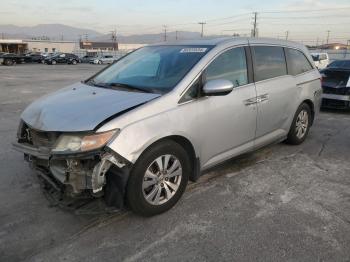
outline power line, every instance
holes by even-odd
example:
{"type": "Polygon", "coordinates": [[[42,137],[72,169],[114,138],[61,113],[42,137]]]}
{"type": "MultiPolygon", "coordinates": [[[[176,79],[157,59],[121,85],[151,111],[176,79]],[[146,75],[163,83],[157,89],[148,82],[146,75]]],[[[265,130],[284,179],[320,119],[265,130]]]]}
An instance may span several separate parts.
{"type": "Polygon", "coordinates": [[[261,13],[291,13],[308,12],[318,12],[338,10],[343,10],[350,9],[350,7],[341,7],[337,8],[333,8],[315,9],[311,9],[289,10],[280,10],[264,11],[258,12],[261,13]]]}
{"type": "Polygon", "coordinates": [[[330,15],[314,16],[296,16],[288,17],[284,16],[278,17],[270,17],[262,16],[259,18],[264,19],[309,19],[322,18],[329,17],[346,18],[350,18],[348,15],[341,15],[337,14],[339,15],[330,15]]]}

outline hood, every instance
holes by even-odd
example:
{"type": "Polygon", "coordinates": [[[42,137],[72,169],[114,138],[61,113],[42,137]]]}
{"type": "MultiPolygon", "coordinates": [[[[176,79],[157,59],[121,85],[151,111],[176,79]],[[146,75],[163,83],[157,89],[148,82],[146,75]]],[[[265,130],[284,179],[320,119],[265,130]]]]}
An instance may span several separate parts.
{"type": "Polygon", "coordinates": [[[94,130],[96,126],[105,120],[117,114],[144,103],[160,96],[160,94],[121,91],[96,87],[91,86],[80,83],[62,89],[54,93],[45,96],[30,104],[24,111],[21,116],[22,120],[32,128],[43,131],[57,131],[66,132],[87,131],[94,130]]]}

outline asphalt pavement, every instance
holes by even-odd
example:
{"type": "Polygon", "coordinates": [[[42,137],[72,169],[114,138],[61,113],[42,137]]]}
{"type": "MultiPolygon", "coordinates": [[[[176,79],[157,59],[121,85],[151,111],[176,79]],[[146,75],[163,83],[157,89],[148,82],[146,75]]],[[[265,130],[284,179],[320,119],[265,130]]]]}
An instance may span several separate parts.
{"type": "Polygon", "coordinates": [[[198,182],[189,185],[183,197],[175,207],[166,213],[150,218],[139,217],[127,210],[118,212],[103,209],[99,201],[92,202],[77,210],[66,210],[53,205],[43,194],[35,174],[24,161],[22,155],[12,149],[11,143],[15,138],[21,111],[31,102],[39,97],[72,83],[85,79],[104,67],[96,65],[34,65],[0,66],[0,261],[233,261],[350,261],[350,113],[342,111],[322,112],[316,120],[306,141],[301,146],[292,146],[280,143],[229,161],[205,173],[198,182]]]}

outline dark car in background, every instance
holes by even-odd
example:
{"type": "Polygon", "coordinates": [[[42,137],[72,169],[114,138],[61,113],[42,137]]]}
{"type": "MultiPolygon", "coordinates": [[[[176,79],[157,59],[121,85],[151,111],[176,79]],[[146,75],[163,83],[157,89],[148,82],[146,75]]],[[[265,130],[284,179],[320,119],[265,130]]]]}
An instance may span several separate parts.
{"type": "Polygon", "coordinates": [[[9,66],[16,64],[23,63],[25,62],[25,57],[21,55],[10,53],[2,53],[4,52],[0,53],[0,64],[6,65],[9,66]]]}
{"type": "Polygon", "coordinates": [[[322,87],[323,91],[322,102],[322,108],[346,109],[350,109],[350,60],[336,60],[331,63],[324,69],[320,71],[322,78],[322,87]]]}
{"type": "Polygon", "coordinates": [[[49,57],[45,58],[44,63],[54,65],[60,63],[70,64],[74,64],[74,65],[80,62],[80,61],[79,57],[73,54],[67,53],[60,53],[49,57]]]}
{"type": "Polygon", "coordinates": [[[40,53],[29,53],[25,55],[24,59],[25,63],[43,63],[45,59],[45,56],[40,53]]]}
{"type": "Polygon", "coordinates": [[[82,64],[83,63],[90,63],[91,59],[95,59],[96,57],[97,56],[92,56],[86,55],[80,58],[82,64]]]}

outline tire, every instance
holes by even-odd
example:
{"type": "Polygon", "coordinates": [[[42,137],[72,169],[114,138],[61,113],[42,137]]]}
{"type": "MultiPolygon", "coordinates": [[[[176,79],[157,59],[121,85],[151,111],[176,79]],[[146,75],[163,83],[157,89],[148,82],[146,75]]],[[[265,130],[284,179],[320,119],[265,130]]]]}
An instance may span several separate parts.
{"type": "Polygon", "coordinates": [[[311,124],[312,119],[311,118],[311,111],[310,107],[306,103],[302,103],[299,107],[296,112],[289,132],[286,141],[288,144],[297,145],[301,144],[306,138],[309,132],[309,131],[311,124]]]}
{"type": "Polygon", "coordinates": [[[77,63],[77,61],[76,60],[72,60],[71,64],[72,63],[74,65],[78,64],[77,63]]]}
{"type": "Polygon", "coordinates": [[[52,60],[51,63],[52,65],[56,65],[58,63],[54,60],[52,60]]]}
{"type": "Polygon", "coordinates": [[[6,59],[4,62],[4,63],[6,66],[10,66],[14,64],[14,61],[10,59],[6,59]]]}
{"type": "Polygon", "coordinates": [[[162,213],[173,207],[178,201],[184,192],[186,188],[191,170],[191,166],[189,156],[183,147],[177,143],[170,140],[165,140],[154,145],[142,154],[135,164],[131,171],[127,186],[127,202],[132,211],[142,216],[150,216],[162,213]],[[159,172],[159,166],[157,160],[163,163],[167,162],[166,171],[159,172]]]}
{"type": "Polygon", "coordinates": [[[102,65],[102,60],[101,62],[99,59],[98,64],[102,65]]]}

